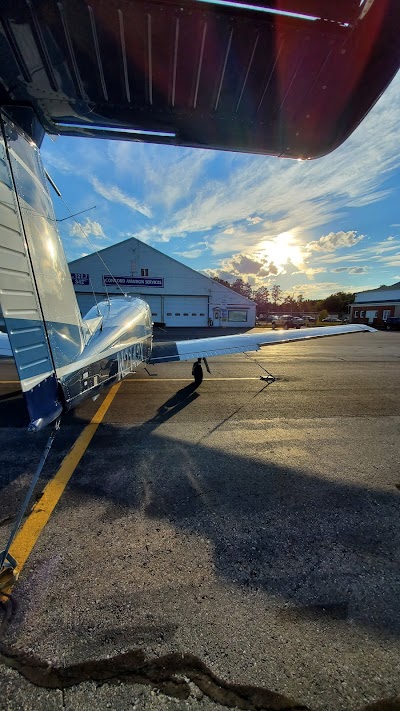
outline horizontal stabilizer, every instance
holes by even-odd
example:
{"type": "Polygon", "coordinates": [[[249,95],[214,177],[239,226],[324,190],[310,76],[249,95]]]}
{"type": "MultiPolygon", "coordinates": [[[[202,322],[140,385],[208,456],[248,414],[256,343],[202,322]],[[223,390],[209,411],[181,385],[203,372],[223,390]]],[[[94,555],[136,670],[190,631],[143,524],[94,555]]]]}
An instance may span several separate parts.
{"type": "Polygon", "coordinates": [[[375,332],[375,329],[365,325],[351,324],[342,326],[320,327],[290,330],[275,330],[246,334],[232,335],[154,344],[150,363],[154,364],[163,362],[192,360],[197,358],[218,356],[259,350],[261,346],[273,345],[300,340],[362,332],[375,332]]]}

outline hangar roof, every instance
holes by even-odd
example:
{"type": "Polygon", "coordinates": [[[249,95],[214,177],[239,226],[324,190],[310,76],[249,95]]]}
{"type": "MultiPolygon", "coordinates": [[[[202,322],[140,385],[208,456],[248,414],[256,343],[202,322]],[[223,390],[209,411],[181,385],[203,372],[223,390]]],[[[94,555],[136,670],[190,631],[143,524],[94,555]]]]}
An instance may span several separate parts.
{"type": "MultiPolygon", "coordinates": [[[[168,277],[177,279],[179,270],[187,273],[188,279],[192,289],[194,284],[198,284],[198,279],[210,282],[215,290],[224,291],[232,297],[239,296],[237,292],[214,280],[208,275],[196,270],[135,237],[131,237],[122,241],[117,242],[102,249],[70,261],[68,265],[71,272],[81,272],[89,268],[88,264],[95,263],[98,268],[98,273],[104,273],[105,269],[111,272],[114,264],[112,256],[117,255],[119,265],[122,272],[130,265],[131,251],[140,248],[140,258],[135,257],[135,261],[142,262],[136,264],[137,268],[149,266],[154,267],[155,262],[150,261],[151,257],[159,264],[164,261],[172,264],[172,268],[169,272],[168,277]]],[[[240,300],[255,305],[255,302],[240,294],[240,300]]],[[[91,292],[92,286],[86,288],[79,287],[79,290],[91,292]]],[[[149,278],[163,275],[158,273],[149,278]]],[[[114,276],[117,274],[114,269],[114,276]]]]}
{"type": "Polygon", "coordinates": [[[10,106],[15,117],[18,106],[31,107],[48,133],[100,136],[304,158],[321,156],[341,144],[365,116],[396,73],[400,63],[400,43],[398,39],[400,4],[397,0],[250,0],[246,3],[234,0],[21,0],[2,0],[0,12],[0,102],[10,106]]]}
{"type": "Polygon", "coordinates": [[[400,293],[400,282],[398,282],[394,284],[389,286],[385,285],[381,285],[380,287],[373,289],[375,288],[368,289],[361,292],[357,292],[356,295],[356,300],[358,296],[362,297],[365,294],[373,294],[379,296],[380,291],[381,292],[396,291],[400,293]]]}

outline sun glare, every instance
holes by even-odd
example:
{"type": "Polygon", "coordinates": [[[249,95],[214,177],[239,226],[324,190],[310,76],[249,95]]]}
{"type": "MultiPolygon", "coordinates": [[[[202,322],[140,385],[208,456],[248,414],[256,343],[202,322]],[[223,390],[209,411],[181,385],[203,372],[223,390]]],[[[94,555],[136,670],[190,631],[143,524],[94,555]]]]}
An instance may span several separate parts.
{"type": "Polygon", "coordinates": [[[299,267],[303,264],[303,257],[301,247],[295,243],[295,239],[292,233],[288,232],[280,234],[275,238],[261,242],[258,246],[258,248],[263,257],[267,258],[277,266],[282,268],[289,261],[296,266],[299,267]]]}

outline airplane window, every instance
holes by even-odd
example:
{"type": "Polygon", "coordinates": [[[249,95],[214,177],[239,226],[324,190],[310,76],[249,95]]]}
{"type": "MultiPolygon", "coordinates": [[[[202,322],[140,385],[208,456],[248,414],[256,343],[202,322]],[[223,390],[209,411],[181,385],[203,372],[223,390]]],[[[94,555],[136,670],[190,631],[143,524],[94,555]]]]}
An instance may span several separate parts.
{"type": "Polygon", "coordinates": [[[167,316],[172,316],[172,314],[173,313],[169,312],[168,311],[167,316]]]}
{"type": "Polygon", "coordinates": [[[204,316],[204,313],[201,313],[198,315],[203,316],[204,316]]]}
{"type": "Polygon", "coordinates": [[[152,316],[157,316],[158,314],[156,312],[152,312],[152,316]]]}
{"type": "Polygon", "coordinates": [[[192,316],[196,316],[196,313],[192,313],[192,316]]]}
{"type": "Polygon", "coordinates": [[[175,316],[180,316],[180,313],[175,313],[175,316]]]}
{"type": "Polygon", "coordinates": [[[183,316],[188,316],[188,313],[184,313],[183,316]]]}

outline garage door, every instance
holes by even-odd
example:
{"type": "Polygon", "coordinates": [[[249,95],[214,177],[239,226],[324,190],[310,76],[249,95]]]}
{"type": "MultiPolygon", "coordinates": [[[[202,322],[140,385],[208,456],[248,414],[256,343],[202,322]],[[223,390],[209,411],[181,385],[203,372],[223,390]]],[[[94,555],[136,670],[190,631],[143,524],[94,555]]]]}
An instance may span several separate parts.
{"type": "Polygon", "coordinates": [[[208,297],[166,296],[164,299],[164,321],[167,326],[192,327],[198,327],[207,326],[208,322],[208,297]]]}
{"type": "Polygon", "coordinates": [[[152,315],[152,321],[155,323],[159,323],[163,321],[162,310],[162,296],[155,296],[142,294],[141,296],[149,305],[151,309],[152,315]]]}

